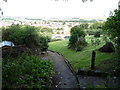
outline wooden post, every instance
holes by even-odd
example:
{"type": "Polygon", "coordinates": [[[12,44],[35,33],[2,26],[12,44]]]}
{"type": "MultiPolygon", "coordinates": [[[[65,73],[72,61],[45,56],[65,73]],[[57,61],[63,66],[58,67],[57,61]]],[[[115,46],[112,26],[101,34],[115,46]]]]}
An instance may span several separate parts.
{"type": "Polygon", "coordinates": [[[92,55],[91,62],[91,69],[94,69],[95,60],[96,52],[94,51],[92,51],[92,55]]]}

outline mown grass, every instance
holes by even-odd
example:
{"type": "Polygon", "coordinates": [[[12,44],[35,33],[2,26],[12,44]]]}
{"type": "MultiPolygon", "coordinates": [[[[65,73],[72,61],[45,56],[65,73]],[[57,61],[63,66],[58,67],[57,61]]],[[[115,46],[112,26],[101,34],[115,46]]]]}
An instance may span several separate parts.
{"type": "MultiPolygon", "coordinates": [[[[97,49],[104,45],[105,44],[101,39],[101,43],[99,45],[95,46],[90,43],[90,39],[88,39],[92,37],[86,37],[86,39],[88,43],[88,44],[82,51],[78,52],[75,51],[67,48],[67,47],[69,40],[65,40],[52,42],[49,43],[49,50],[51,50],[59,52],[65,56],[69,61],[73,67],[76,72],[79,68],[87,69],[90,69],[91,55],[93,50],[97,49]]],[[[97,67],[99,69],[106,70],[106,68],[112,69],[114,68],[109,68],[112,66],[106,65],[104,67],[104,68],[98,66],[101,66],[101,63],[107,60],[110,60],[115,57],[115,53],[104,53],[96,51],[96,56],[95,67],[97,67]]]]}

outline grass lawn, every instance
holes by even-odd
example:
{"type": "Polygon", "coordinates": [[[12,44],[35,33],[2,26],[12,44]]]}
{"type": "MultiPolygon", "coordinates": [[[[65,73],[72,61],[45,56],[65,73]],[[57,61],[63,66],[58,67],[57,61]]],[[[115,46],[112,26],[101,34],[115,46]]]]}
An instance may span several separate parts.
{"type": "MultiPolygon", "coordinates": [[[[73,50],[68,49],[67,47],[69,40],[65,40],[52,42],[49,43],[49,50],[51,50],[59,52],[65,56],[69,61],[73,67],[76,72],[79,68],[87,69],[90,69],[90,63],[92,50],[94,50],[98,48],[99,48],[104,45],[104,42],[101,42],[101,44],[97,46],[95,46],[90,43],[90,39],[89,38],[91,37],[86,37],[86,39],[88,43],[88,44],[82,51],[78,52],[77,52],[73,50]]],[[[102,70],[105,71],[113,71],[114,69],[114,67],[110,67],[113,65],[110,64],[110,60],[113,63],[116,61],[112,59],[115,57],[115,53],[106,53],[98,52],[97,50],[96,54],[96,58],[95,65],[96,69],[102,70]]]]}

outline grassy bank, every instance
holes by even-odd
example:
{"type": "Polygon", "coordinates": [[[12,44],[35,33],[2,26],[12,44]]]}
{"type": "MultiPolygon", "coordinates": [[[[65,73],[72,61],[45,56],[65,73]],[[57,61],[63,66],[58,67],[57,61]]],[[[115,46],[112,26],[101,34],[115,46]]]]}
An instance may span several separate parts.
{"type": "MultiPolygon", "coordinates": [[[[86,40],[87,39],[88,44],[82,51],[78,52],[77,52],[73,50],[71,50],[67,48],[68,42],[68,40],[66,40],[51,42],[49,44],[49,49],[55,51],[59,52],[65,56],[70,62],[75,70],[76,71],[80,68],[89,69],[90,67],[90,63],[92,50],[94,50],[101,47],[103,44],[104,46],[104,42],[101,42],[101,44],[96,46],[95,46],[90,43],[90,40],[87,36],[86,40]]],[[[96,60],[95,65],[97,69],[107,70],[111,71],[115,68],[112,68],[109,64],[111,63],[107,64],[108,63],[102,65],[100,64],[109,60],[112,60],[113,57],[115,57],[115,53],[106,53],[98,52],[97,50],[96,55],[96,60]]]]}

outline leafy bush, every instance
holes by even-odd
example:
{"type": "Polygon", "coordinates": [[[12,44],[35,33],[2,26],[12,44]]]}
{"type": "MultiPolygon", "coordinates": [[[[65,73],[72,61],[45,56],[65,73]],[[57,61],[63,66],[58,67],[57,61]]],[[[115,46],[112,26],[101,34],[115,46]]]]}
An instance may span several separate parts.
{"type": "Polygon", "coordinates": [[[5,58],[3,60],[3,65],[2,69],[3,73],[2,72],[3,78],[3,83],[2,81],[3,88],[43,88],[47,87],[48,88],[51,82],[51,80],[53,73],[53,66],[51,62],[50,61],[46,61],[39,58],[39,57],[26,54],[22,54],[16,58],[9,58],[11,57],[5,58]]]}
{"type": "Polygon", "coordinates": [[[110,42],[110,40],[108,36],[107,35],[103,35],[105,36],[102,36],[102,40],[106,42],[106,43],[109,42],[110,42]]]}
{"type": "Polygon", "coordinates": [[[102,22],[97,22],[95,23],[94,23],[91,25],[90,26],[91,29],[101,29],[103,27],[104,23],[102,22]]]}
{"type": "Polygon", "coordinates": [[[91,38],[91,44],[97,46],[95,45],[99,45],[101,41],[100,40],[99,38],[91,38]]]}
{"type": "Polygon", "coordinates": [[[94,37],[101,37],[99,36],[104,33],[103,32],[102,30],[88,30],[85,32],[89,35],[94,35],[94,37]]]}
{"type": "Polygon", "coordinates": [[[100,33],[101,34],[98,30],[96,33],[95,31],[94,37],[100,37],[100,33]]]}
{"type": "Polygon", "coordinates": [[[82,23],[84,24],[80,24],[80,27],[84,29],[88,29],[89,24],[87,23],[82,23]]]}
{"type": "Polygon", "coordinates": [[[6,28],[2,28],[2,39],[4,40],[11,41],[16,45],[24,45],[30,48],[39,47],[41,51],[43,51],[47,50],[48,46],[48,39],[47,37],[42,35],[43,34],[38,33],[37,29],[35,27],[26,25],[27,26],[17,25],[13,25],[11,26],[10,26],[6,28]]]}
{"type": "Polygon", "coordinates": [[[94,35],[96,33],[94,31],[90,30],[89,30],[85,32],[89,35],[94,35]]]}
{"type": "Polygon", "coordinates": [[[81,51],[83,47],[82,46],[78,46],[76,49],[76,51],[81,51]]]}
{"type": "Polygon", "coordinates": [[[71,35],[69,40],[69,44],[68,47],[74,49],[80,46],[85,46],[86,44],[85,38],[85,34],[82,27],[78,26],[73,26],[75,27],[71,28],[71,33],[70,31],[71,35]]]}

